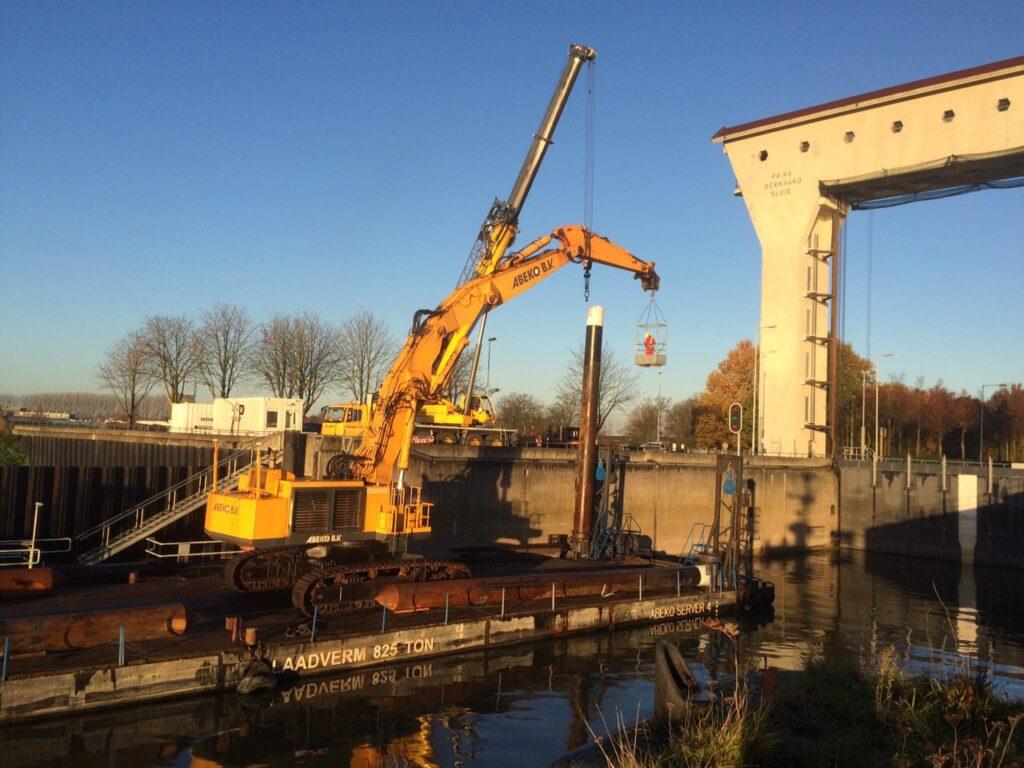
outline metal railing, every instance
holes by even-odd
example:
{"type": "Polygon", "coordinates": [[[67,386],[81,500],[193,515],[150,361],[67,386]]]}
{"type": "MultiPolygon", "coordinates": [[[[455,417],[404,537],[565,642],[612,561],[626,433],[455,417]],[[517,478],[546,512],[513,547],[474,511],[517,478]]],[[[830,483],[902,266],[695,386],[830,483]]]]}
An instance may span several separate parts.
{"type": "Polygon", "coordinates": [[[145,552],[152,557],[159,559],[175,559],[181,561],[187,561],[193,558],[223,558],[235,555],[243,551],[238,548],[230,548],[227,543],[216,540],[182,541],[163,542],[148,536],[145,540],[147,547],[145,552]]]}
{"type": "Polygon", "coordinates": [[[70,552],[72,548],[72,540],[67,537],[62,538],[36,539],[33,544],[32,539],[21,539],[0,541],[0,567],[13,567],[17,566],[36,567],[42,562],[42,554],[61,554],[70,552]]]}

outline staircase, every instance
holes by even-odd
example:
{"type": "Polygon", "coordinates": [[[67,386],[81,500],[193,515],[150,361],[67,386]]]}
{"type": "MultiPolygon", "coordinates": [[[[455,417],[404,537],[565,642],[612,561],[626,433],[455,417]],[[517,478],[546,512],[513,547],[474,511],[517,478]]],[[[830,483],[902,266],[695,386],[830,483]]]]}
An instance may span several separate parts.
{"type": "MultiPolygon", "coordinates": [[[[213,467],[189,476],[151,497],[92,528],[74,536],[75,549],[80,552],[76,561],[82,565],[96,565],[144,540],[203,506],[213,484],[213,467]]],[[[218,490],[229,490],[237,488],[239,479],[249,471],[255,452],[248,448],[236,451],[218,461],[218,490]]]]}

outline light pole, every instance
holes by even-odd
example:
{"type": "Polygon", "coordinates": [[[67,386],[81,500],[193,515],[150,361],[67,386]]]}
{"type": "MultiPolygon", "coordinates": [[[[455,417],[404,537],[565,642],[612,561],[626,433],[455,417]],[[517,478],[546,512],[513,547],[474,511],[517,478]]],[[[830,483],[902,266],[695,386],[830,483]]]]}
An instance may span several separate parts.
{"type": "Polygon", "coordinates": [[[1009,386],[1004,383],[1002,384],[983,384],[981,388],[981,404],[979,446],[979,464],[984,463],[984,426],[985,404],[985,397],[984,393],[986,388],[990,387],[995,388],[1003,388],[1009,386]]]}
{"type": "Polygon", "coordinates": [[[491,393],[490,382],[491,358],[491,348],[492,342],[496,341],[497,337],[492,336],[487,339],[488,344],[487,349],[487,361],[486,386],[488,397],[491,393]]]}
{"type": "Polygon", "coordinates": [[[658,392],[656,401],[657,413],[656,442],[660,442],[661,436],[661,427],[662,405],[661,397],[662,371],[659,369],[657,373],[658,377],[658,392]]]}
{"type": "Polygon", "coordinates": [[[758,454],[757,447],[758,425],[759,421],[758,416],[758,388],[759,378],[758,373],[760,353],[760,333],[762,330],[773,329],[777,327],[775,324],[760,326],[755,333],[755,352],[753,404],[753,416],[751,424],[751,451],[752,455],[758,454]]]}
{"type": "Polygon", "coordinates": [[[893,352],[878,355],[873,358],[875,393],[875,441],[874,445],[875,455],[880,457],[879,428],[879,393],[878,370],[878,360],[885,358],[889,358],[893,357],[893,352]]]}
{"type": "Polygon", "coordinates": [[[862,409],[860,431],[860,455],[862,461],[866,454],[866,384],[867,370],[862,370],[862,409]]]}

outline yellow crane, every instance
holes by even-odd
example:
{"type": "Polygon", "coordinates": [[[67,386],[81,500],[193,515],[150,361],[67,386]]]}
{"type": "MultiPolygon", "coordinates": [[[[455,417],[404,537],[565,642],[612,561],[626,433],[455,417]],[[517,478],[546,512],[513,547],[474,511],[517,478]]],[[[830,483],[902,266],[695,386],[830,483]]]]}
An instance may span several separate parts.
{"type": "Polygon", "coordinates": [[[516,252],[508,252],[518,232],[518,217],[582,63],[597,55],[589,48],[575,44],[509,198],[492,204],[456,289],[434,308],[416,310],[406,341],[386,375],[360,445],[331,480],[301,480],[274,467],[263,471],[258,462],[236,491],[210,493],[207,503],[205,529],[211,538],[234,543],[246,551],[227,564],[227,580],[242,592],[292,587],[292,604],[306,615],[335,612],[363,605],[370,598],[365,586],[379,578],[438,579],[468,575],[462,563],[405,556],[408,539],[429,535],[431,504],[423,499],[420,487],[406,483],[415,418],[422,404],[440,402],[456,363],[477,323],[490,311],[514,299],[569,264],[602,264],[631,272],[649,292],[659,288],[655,267],[601,236],[579,226],[560,227],[516,252]]]}

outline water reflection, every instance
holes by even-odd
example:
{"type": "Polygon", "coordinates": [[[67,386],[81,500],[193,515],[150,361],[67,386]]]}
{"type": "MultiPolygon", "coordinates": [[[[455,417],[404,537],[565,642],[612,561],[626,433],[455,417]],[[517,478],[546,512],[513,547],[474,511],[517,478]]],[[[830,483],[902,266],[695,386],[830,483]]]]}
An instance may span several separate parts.
{"type": "MultiPolygon", "coordinates": [[[[691,619],[607,635],[599,635],[369,671],[332,678],[311,678],[260,699],[232,695],[154,704],[57,721],[26,724],[0,731],[5,768],[57,768],[72,758],[78,767],[132,768],[154,766],[415,766],[515,766],[544,764],[589,740],[589,723],[600,730],[602,716],[612,725],[618,712],[628,719],[650,713],[653,648],[658,639],[671,638],[691,657],[714,659],[713,639],[691,619]]],[[[764,562],[760,570],[777,585],[774,614],[746,627],[739,646],[747,661],[795,670],[815,656],[865,658],[892,644],[909,667],[926,668],[957,663],[964,653],[978,656],[990,669],[1002,693],[1024,700],[1023,576],[931,562],[846,554],[764,562]]]]}

